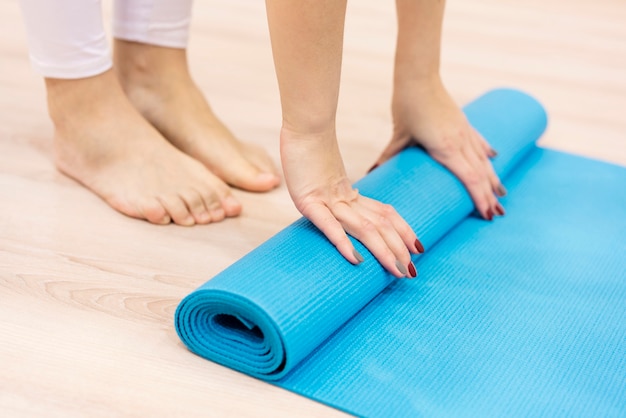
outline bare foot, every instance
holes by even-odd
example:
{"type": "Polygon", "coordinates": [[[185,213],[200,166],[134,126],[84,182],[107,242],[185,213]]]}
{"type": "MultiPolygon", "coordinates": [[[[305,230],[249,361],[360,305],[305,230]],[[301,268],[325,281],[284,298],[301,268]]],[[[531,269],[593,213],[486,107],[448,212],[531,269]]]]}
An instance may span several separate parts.
{"type": "Polygon", "coordinates": [[[182,49],[168,48],[120,40],[115,40],[115,68],[124,89],[130,100],[146,119],[152,123],[169,141],[181,150],[199,161],[230,185],[249,191],[261,192],[273,189],[281,182],[274,165],[267,154],[261,149],[252,145],[239,142],[214,114],[205,98],[191,78],[187,64],[186,51],[182,49]]]}
{"type": "Polygon", "coordinates": [[[178,150],[160,135],[137,111],[127,99],[113,72],[108,71],[98,76],[75,80],[46,79],[49,112],[55,126],[55,137],[54,144],[56,165],[63,172],[84,184],[117,210],[129,216],[144,219],[156,224],[165,224],[171,221],[181,225],[205,224],[240,214],[241,206],[231,195],[230,188],[198,162],[178,150]]]}

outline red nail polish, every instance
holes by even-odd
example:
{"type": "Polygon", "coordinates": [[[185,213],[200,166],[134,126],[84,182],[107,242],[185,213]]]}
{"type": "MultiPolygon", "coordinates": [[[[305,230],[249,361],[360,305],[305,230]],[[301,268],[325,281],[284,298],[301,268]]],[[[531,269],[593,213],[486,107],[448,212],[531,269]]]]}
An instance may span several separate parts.
{"type": "Polygon", "coordinates": [[[419,240],[420,239],[416,239],[415,242],[415,246],[419,254],[420,253],[424,253],[425,250],[422,244],[419,240]]]}
{"type": "Polygon", "coordinates": [[[499,216],[503,216],[505,215],[505,211],[501,204],[499,203],[497,203],[495,207],[495,213],[499,216]]]}
{"type": "Polygon", "coordinates": [[[491,209],[488,209],[486,213],[486,218],[488,221],[492,221],[493,219],[494,214],[493,213],[491,209]]]}
{"type": "Polygon", "coordinates": [[[411,261],[408,265],[408,271],[411,278],[415,278],[417,276],[417,272],[413,263],[411,261]]]}
{"type": "Polygon", "coordinates": [[[374,164],[367,172],[368,174],[378,167],[380,165],[378,164],[374,164]]]}

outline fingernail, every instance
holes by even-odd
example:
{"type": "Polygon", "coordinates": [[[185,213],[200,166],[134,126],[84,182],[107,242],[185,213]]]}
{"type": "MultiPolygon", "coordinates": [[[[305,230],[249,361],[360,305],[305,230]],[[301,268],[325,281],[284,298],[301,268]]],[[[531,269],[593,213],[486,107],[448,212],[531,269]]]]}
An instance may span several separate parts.
{"type": "Polygon", "coordinates": [[[406,267],[398,260],[396,260],[395,264],[398,270],[405,276],[407,276],[408,273],[406,267]]]}
{"type": "Polygon", "coordinates": [[[498,202],[495,207],[495,213],[500,216],[504,216],[505,215],[505,211],[502,205],[498,202]]]}
{"type": "Polygon", "coordinates": [[[498,155],[497,151],[493,150],[495,149],[490,149],[490,157],[494,158],[495,157],[498,155]]]}
{"type": "Polygon", "coordinates": [[[378,167],[380,165],[378,164],[374,164],[367,172],[368,174],[378,167]]]}
{"type": "Polygon", "coordinates": [[[353,254],[356,259],[357,259],[358,263],[359,264],[363,262],[364,261],[364,257],[355,249],[353,249],[353,254]]]}
{"type": "Polygon", "coordinates": [[[419,254],[420,253],[424,253],[425,250],[422,244],[419,240],[420,239],[416,239],[415,242],[415,246],[419,254]]]}
{"type": "Polygon", "coordinates": [[[414,262],[410,262],[408,265],[408,269],[409,275],[412,279],[413,278],[417,277],[417,272],[413,263],[414,262]]]}
{"type": "Polygon", "coordinates": [[[486,218],[488,221],[492,221],[493,219],[493,215],[494,217],[492,210],[490,209],[488,209],[486,213],[486,218]]]}
{"type": "Polygon", "coordinates": [[[501,197],[505,196],[507,194],[507,190],[505,188],[502,184],[499,184],[496,189],[498,195],[501,197]]]}

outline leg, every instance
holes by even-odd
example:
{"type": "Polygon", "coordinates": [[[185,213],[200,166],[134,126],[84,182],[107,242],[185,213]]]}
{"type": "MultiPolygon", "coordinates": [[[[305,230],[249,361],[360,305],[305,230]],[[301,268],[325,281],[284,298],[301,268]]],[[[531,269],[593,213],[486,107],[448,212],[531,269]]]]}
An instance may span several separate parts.
{"type": "Polygon", "coordinates": [[[112,64],[103,26],[101,7],[101,0],[63,0],[57,1],[19,0],[27,33],[29,45],[31,62],[36,71],[48,78],[69,79],[83,78],[100,74],[111,68],[112,64]]]}
{"type": "Polygon", "coordinates": [[[239,142],[215,115],[203,95],[190,76],[186,53],[186,47],[192,0],[117,0],[115,6],[114,35],[116,39],[114,58],[116,71],[126,93],[137,109],[176,147],[202,163],[229,184],[250,191],[267,191],[277,186],[280,180],[270,158],[259,148],[239,142]]]}
{"type": "Polygon", "coordinates": [[[398,30],[394,77],[394,91],[392,103],[394,130],[391,142],[378,160],[380,164],[413,142],[420,143],[437,160],[453,172],[464,184],[472,197],[477,208],[484,218],[491,220],[494,215],[504,215],[504,210],[493,194],[503,195],[505,191],[493,169],[488,157],[493,157],[495,153],[481,136],[469,124],[466,118],[447,92],[440,78],[439,72],[442,22],[444,13],[445,1],[419,0],[397,0],[398,30]]]}
{"type": "Polygon", "coordinates": [[[124,94],[110,67],[111,63],[106,46],[99,0],[66,0],[53,2],[30,0],[21,0],[31,48],[31,55],[35,66],[45,76],[49,111],[55,130],[54,139],[55,163],[59,169],[88,187],[121,213],[156,223],[168,223],[172,220],[183,225],[215,221],[238,214],[241,206],[230,196],[229,188],[201,165],[172,146],[135,110],[124,94]]]}
{"type": "Polygon", "coordinates": [[[415,276],[408,249],[417,253],[415,234],[402,218],[389,206],[360,195],[352,186],[346,175],[336,139],[335,120],[339,88],[346,2],[335,0],[266,0],[274,59],[280,90],[283,115],[283,124],[281,132],[281,155],[287,186],[298,209],[324,233],[346,259],[353,263],[362,261],[347,237],[346,231],[367,246],[385,268],[398,277],[408,275],[415,276]]]}

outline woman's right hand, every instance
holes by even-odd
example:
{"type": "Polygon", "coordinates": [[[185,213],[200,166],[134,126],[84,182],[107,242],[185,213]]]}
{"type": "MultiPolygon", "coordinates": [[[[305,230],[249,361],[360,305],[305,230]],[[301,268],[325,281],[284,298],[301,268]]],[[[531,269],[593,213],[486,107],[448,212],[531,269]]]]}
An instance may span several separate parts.
{"type": "Polygon", "coordinates": [[[321,133],[305,134],[294,132],[283,127],[281,131],[281,156],[285,179],[291,197],[299,211],[314,224],[334,245],[344,258],[354,264],[362,263],[363,257],[355,249],[347,234],[359,240],[390,273],[397,277],[416,277],[417,273],[409,253],[422,253],[424,249],[413,230],[393,207],[362,195],[353,187],[346,175],[334,131],[321,133]]]}

